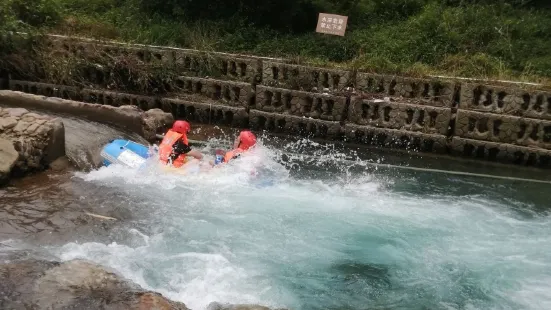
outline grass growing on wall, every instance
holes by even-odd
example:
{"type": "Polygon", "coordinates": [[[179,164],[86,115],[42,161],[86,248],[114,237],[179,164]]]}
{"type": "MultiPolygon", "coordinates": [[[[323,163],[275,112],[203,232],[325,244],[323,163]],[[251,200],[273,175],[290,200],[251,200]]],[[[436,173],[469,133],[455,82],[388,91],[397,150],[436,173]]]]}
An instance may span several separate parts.
{"type": "Polygon", "coordinates": [[[414,75],[441,74],[471,77],[508,79],[548,82],[551,78],[551,16],[550,1],[504,0],[337,0],[333,1],[315,0],[162,0],[5,0],[0,6],[0,15],[11,28],[33,27],[51,32],[122,40],[137,43],[168,45],[216,51],[236,52],[298,59],[304,63],[354,68],[365,71],[414,75]],[[345,38],[313,33],[319,11],[349,15],[349,25],[345,38]]]}

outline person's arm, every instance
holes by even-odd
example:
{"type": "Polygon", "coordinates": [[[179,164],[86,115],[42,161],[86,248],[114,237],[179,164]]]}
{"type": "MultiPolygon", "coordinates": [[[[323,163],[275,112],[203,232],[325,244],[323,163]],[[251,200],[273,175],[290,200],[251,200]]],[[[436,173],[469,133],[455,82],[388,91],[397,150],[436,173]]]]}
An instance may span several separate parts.
{"type": "Polygon", "coordinates": [[[200,160],[203,156],[199,151],[195,150],[193,150],[181,140],[179,140],[174,144],[173,149],[173,151],[171,157],[172,160],[175,160],[179,155],[184,154],[191,156],[200,160]]]}
{"type": "Polygon", "coordinates": [[[203,157],[202,153],[196,150],[191,150],[185,154],[192,156],[200,161],[203,157]]]}

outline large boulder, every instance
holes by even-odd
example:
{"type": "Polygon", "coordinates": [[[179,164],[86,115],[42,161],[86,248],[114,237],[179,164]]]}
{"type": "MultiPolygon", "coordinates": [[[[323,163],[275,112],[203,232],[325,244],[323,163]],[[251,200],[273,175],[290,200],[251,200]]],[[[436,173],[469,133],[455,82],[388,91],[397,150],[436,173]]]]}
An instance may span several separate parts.
{"type": "Polygon", "coordinates": [[[3,142],[0,151],[2,157],[7,157],[9,152],[11,159],[15,158],[14,150],[18,153],[15,164],[1,159],[2,167],[1,172],[5,179],[5,175],[23,175],[29,172],[43,170],[49,167],[50,163],[65,155],[65,135],[64,126],[61,119],[29,112],[28,110],[21,108],[0,108],[0,138],[7,142],[3,142]],[[6,169],[10,170],[9,174],[6,169]]]}
{"type": "Polygon", "coordinates": [[[183,303],[171,301],[165,298],[161,294],[144,290],[137,285],[123,278],[115,273],[95,264],[82,260],[74,260],[62,263],[35,259],[24,259],[0,265],[0,309],[45,309],[100,309],[121,310],[125,309],[146,310],[150,309],[167,310],[189,310],[183,303]]]}
{"type": "Polygon", "coordinates": [[[15,149],[11,141],[4,139],[0,138],[0,185],[5,183],[9,178],[12,169],[15,165],[19,157],[19,153],[15,149]]]}
{"type": "Polygon", "coordinates": [[[144,123],[144,138],[150,142],[155,141],[157,134],[164,134],[172,125],[174,121],[174,118],[172,114],[164,112],[163,110],[155,108],[156,109],[151,109],[145,112],[143,117],[144,123]]]}

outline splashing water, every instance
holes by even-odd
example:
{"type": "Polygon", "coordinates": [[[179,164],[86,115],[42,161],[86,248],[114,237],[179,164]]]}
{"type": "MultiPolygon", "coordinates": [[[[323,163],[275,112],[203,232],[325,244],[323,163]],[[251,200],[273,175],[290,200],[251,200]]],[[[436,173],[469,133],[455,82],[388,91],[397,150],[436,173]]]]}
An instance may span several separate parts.
{"type": "MultiPolygon", "coordinates": [[[[252,303],[297,309],[550,309],[551,305],[551,223],[547,209],[548,199],[537,196],[544,192],[543,184],[520,184],[510,181],[439,175],[419,172],[391,175],[384,171],[369,171],[356,154],[343,152],[304,140],[287,144],[276,142],[277,148],[263,144],[239,160],[204,173],[177,174],[164,172],[153,163],[145,169],[134,170],[116,166],[105,167],[86,173],[78,171],[71,182],[101,189],[101,197],[84,197],[105,205],[118,205],[122,196],[134,215],[128,228],[129,243],[71,242],[48,250],[64,260],[85,258],[118,270],[121,274],[148,289],[157,291],[194,309],[203,309],[211,302],[252,303]],[[257,176],[251,175],[251,170],[260,171],[257,176]],[[292,150],[296,155],[283,155],[292,150]]],[[[206,145],[202,150],[211,153],[213,145],[206,145]]]]}

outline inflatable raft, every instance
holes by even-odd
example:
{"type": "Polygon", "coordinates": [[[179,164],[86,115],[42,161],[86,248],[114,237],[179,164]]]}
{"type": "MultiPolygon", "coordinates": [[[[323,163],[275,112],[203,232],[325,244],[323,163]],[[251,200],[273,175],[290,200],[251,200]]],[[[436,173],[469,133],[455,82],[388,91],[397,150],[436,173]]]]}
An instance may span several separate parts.
{"type": "MultiPolygon", "coordinates": [[[[102,148],[100,154],[103,166],[108,166],[114,164],[122,165],[129,168],[136,168],[134,169],[144,168],[148,159],[157,153],[156,148],[147,146],[130,140],[119,139],[111,140],[111,141],[102,148]]],[[[176,168],[164,165],[160,165],[161,170],[166,172],[184,174],[195,173],[206,170],[204,164],[201,169],[200,161],[190,157],[190,161],[180,168],[176,168]]]]}
{"type": "Polygon", "coordinates": [[[148,158],[151,156],[150,147],[129,140],[119,139],[115,139],[106,144],[101,151],[100,154],[104,166],[108,166],[112,164],[118,164],[133,168],[139,168],[143,166],[148,158]]]}
{"type": "MultiPolygon", "coordinates": [[[[103,165],[106,166],[116,164],[125,166],[129,168],[138,169],[145,168],[148,159],[157,153],[156,149],[130,140],[120,139],[111,140],[111,141],[103,147],[100,153],[103,165]]],[[[169,173],[186,174],[193,174],[210,171],[213,168],[209,165],[205,165],[196,159],[193,158],[183,166],[179,168],[176,168],[160,164],[161,170],[169,173]]],[[[257,185],[262,187],[271,185],[274,183],[270,180],[264,180],[253,177],[257,181],[257,185]]]]}

